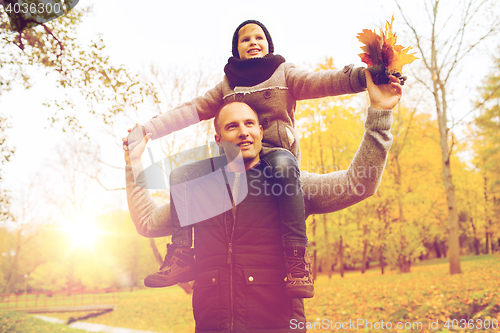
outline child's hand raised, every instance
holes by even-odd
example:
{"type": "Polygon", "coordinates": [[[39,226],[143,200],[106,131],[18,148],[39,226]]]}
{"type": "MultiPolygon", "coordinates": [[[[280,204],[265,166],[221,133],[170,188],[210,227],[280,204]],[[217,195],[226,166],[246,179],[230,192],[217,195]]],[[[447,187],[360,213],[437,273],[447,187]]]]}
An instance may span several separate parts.
{"type": "MultiPolygon", "coordinates": [[[[137,164],[141,162],[142,155],[144,152],[148,141],[152,135],[151,133],[147,133],[141,141],[135,144],[135,145],[132,149],[130,146],[127,138],[122,138],[123,144],[123,148],[125,152],[125,158],[126,164],[133,165],[137,164]]],[[[133,129],[128,129],[129,134],[133,129]]],[[[133,128],[137,130],[137,126],[133,128]]]]}
{"type": "Polygon", "coordinates": [[[370,99],[371,107],[377,110],[387,110],[392,109],[396,106],[400,99],[402,94],[402,87],[399,79],[394,76],[393,75],[389,76],[389,84],[374,85],[371,75],[369,71],[365,69],[365,74],[367,83],[367,87],[370,99]]]}

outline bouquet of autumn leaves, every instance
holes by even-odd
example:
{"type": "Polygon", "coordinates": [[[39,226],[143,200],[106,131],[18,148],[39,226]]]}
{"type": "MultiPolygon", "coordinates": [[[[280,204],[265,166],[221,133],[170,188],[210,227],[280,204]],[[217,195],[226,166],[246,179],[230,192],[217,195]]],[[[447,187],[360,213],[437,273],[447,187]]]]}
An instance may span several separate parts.
{"type": "Polygon", "coordinates": [[[365,45],[361,48],[364,52],[359,55],[362,61],[368,65],[368,69],[372,76],[373,82],[378,85],[388,83],[390,74],[400,79],[402,86],[407,78],[402,75],[402,67],[413,62],[417,58],[412,54],[407,54],[411,47],[404,48],[400,45],[396,45],[396,35],[392,31],[392,25],[395,17],[392,17],[391,22],[386,21],[385,32],[381,28],[379,36],[375,31],[365,29],[359,33],[357,39],[365,45]]]}

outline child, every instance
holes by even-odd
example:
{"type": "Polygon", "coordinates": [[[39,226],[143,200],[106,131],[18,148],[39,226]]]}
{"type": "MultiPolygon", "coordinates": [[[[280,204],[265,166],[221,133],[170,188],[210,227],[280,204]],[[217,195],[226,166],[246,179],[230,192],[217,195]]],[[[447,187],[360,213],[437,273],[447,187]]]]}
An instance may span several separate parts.
{"type": "MultiPolygon", "coordinates": [[[[271,165],[274,181],[283,189],[290,189],[279,197],[279,202],[287,275],[286,293],[288,297],[309,298],[314,296],[314,288],[310,272],[310,264],[305,260],[307,241],[304,206],[300,181],[299,163],[300,159],[299,140],[294,128],[296,100],[316,98],[361,92],[365,90],[366,83],[363,69],[347,66],[342,70],[334,70],[315,72],[298,70],[281,56],[274,54],[274,47],[270,34],[263,24],[254,20],[248,20],[239,25],[233,34],[232,49],[233,57],[229,58],[224,70],[226,76],[216,87],[209,91],[205,95],[154,118],[143,126],[134,128],[128,138],[129,150],[133,149],[147,132],[155,139],[200,121],[213,118],[218,110],[225,104],[235,100],[245,102],[257,111],[260,123],[264,130],[263,148],[260,156],[271,165]]],[[[162,287],[193,279],[193,259],[191,227],[177,227],[172,232],[172,244],[168,246],[164,263],[158,272],[147,277],[144,283],[150,287],[162,287]]]]}

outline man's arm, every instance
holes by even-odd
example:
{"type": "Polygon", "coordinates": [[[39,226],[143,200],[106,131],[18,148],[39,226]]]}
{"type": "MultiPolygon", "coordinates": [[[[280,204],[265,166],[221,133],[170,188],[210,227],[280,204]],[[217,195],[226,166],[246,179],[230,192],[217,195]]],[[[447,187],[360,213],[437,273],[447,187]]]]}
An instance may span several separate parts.
{"type": "Polygon", "coordinates": [[[388,153],[393,141],[393,137],[390,131],[392,123],[392,110],[381,111],[369,108],[367,118],[365,122],[365,132],[361,143],[348,169],[325,174],[318,174],[301,171],[301,180],[304,193],[304,199],[306,216],[313,214],[323,214],[337,211],[355,204],[369,197],[375,193],[381,181],[388,153]]]}
{"type": "MultiPolygon", "coordinates": [[[[305,211],[306,215],[328,213],[340,210],[355,204],[369,197],[375,193],[381,181],[387,157],[393,138],[390,130],[392,123],[392,110],[381,111],[369,108],[367,118],[365,122],[365,132],[361,143],[348,169],[327,174],[318,174],[301,171],[301,181],[304,194],[305,211]]],[[[139,234],[146,237],[159,237],[171,235],[170,204],[157,206],[148,189],[137,186],[134,175],[139,175],[143,170],[142,162],[132,165],[129,162],[126,166],[126,185],[128,205],[132,220],[139,234]]],[[[134,151],[140,149],[139,145],[134,151]]]]}
{"type": "MultiPolygon", "coordinates": [[[[302,171],[301,180],[304,191],[304,195],[306,216],[313,214],[333,212],[354,204],[374,194],[381,180],[389,149],[392,144],[392,136],[390,129],[392,122],[392,109],[397,103],[401,96],[401,87],[398,79],[392,76],[389,84],[378,86],[373,84],[370,74],[366,71],[366,77],[371,103],[365,123],[365,133],[362,141],[347,171],[339,171],[328,174],[313,174],[302,171]]],[[[124,143],[125,157],[127,164],[126,170],[127,190],[127,196],[131,217],[140,235],[148,237],[159,237],[171,234],[170,206],[166,204],[161,206],[156,205],[148,190],[136,185],[134,174],[138,175],[143,170],[139,160],[145,148],[147,140],[143,140],[138,147],[132,151],[132,156],[128,156],[127,145],[124,143]]]]}
{"type": "Polygon", "coordinates": [[[170,215],[170,207],[169,203],[160,206],[156,204],[148,189],[142,188],[136,184],[135,175],[139,175],[143,170],[143,163],[133,165],[126,164],[126,188],[128,205],[131,218],[139,234],[145,237],[160,237],[172,235],[170,215]]]}
{"type": "Polygon", "coordinates": [[[374,86],[370,73],[365,70],[368,91],[371,105],[368,110],[363,139],[347,171],[339,171],[326,174],[312,174],[305,171],[301,173],[301,178],[304,196],[306,216],[313,214],[320,214],[334,212],[355,204],[369,197],[375,193],[380,183],[393,137],[390,131],[392,123],[392,109],[400,101],[402,89],[398,79],[391,75],[389,84],[374,86]]]}
{"type": "Polygon", "coordinates": [[[144,170],[141,158],[151,134],[149,132],[139,143],[135,148],[130,151],[127,138],[122,138],[123,144],[124,154],[126,165],[125,169],[126,175],[126,188],[128,205],[131,218],[139,234],[146,237],[160,237],[172,235],[170,212],[170,206],[168,203],[160,206],[156,204],[148,189],[138,186],[136,179],[139,174],[144,170]]]}

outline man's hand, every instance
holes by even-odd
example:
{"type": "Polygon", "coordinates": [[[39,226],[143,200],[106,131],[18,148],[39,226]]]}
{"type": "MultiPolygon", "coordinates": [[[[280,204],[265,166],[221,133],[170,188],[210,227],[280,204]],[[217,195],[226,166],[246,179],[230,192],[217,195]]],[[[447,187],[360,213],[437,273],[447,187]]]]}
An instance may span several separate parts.
{"type": "MultiPolygon", "coordinates": [[[[126,164],[130,165],[134,165],[140,163],[141,161],[142,155],[144,152],[148,141],[152,135],[151,133],[147,133],[138,145],[133,148],[131,152],[130,150],[129,152],[128,141],[126,137],[122,138],[123,144],[123,148],[125,152],[125,160],[126,164]]],[[[129,134],[130,133],[132,129],[128,129],[129,134]]]]}
{"type": "Polygon", "coordinates": [[[400,84],[400,80],[393,75],[389,76],[389,84],[374,85],[371,75],[369,71],[365,69],[365,74],[367,83],[367,87],[370,99],[370,103],[372,108],[378,110],[389,110],[394,108],[399,101],[401,97],[402,93],[402,88],[400,84]]]}

